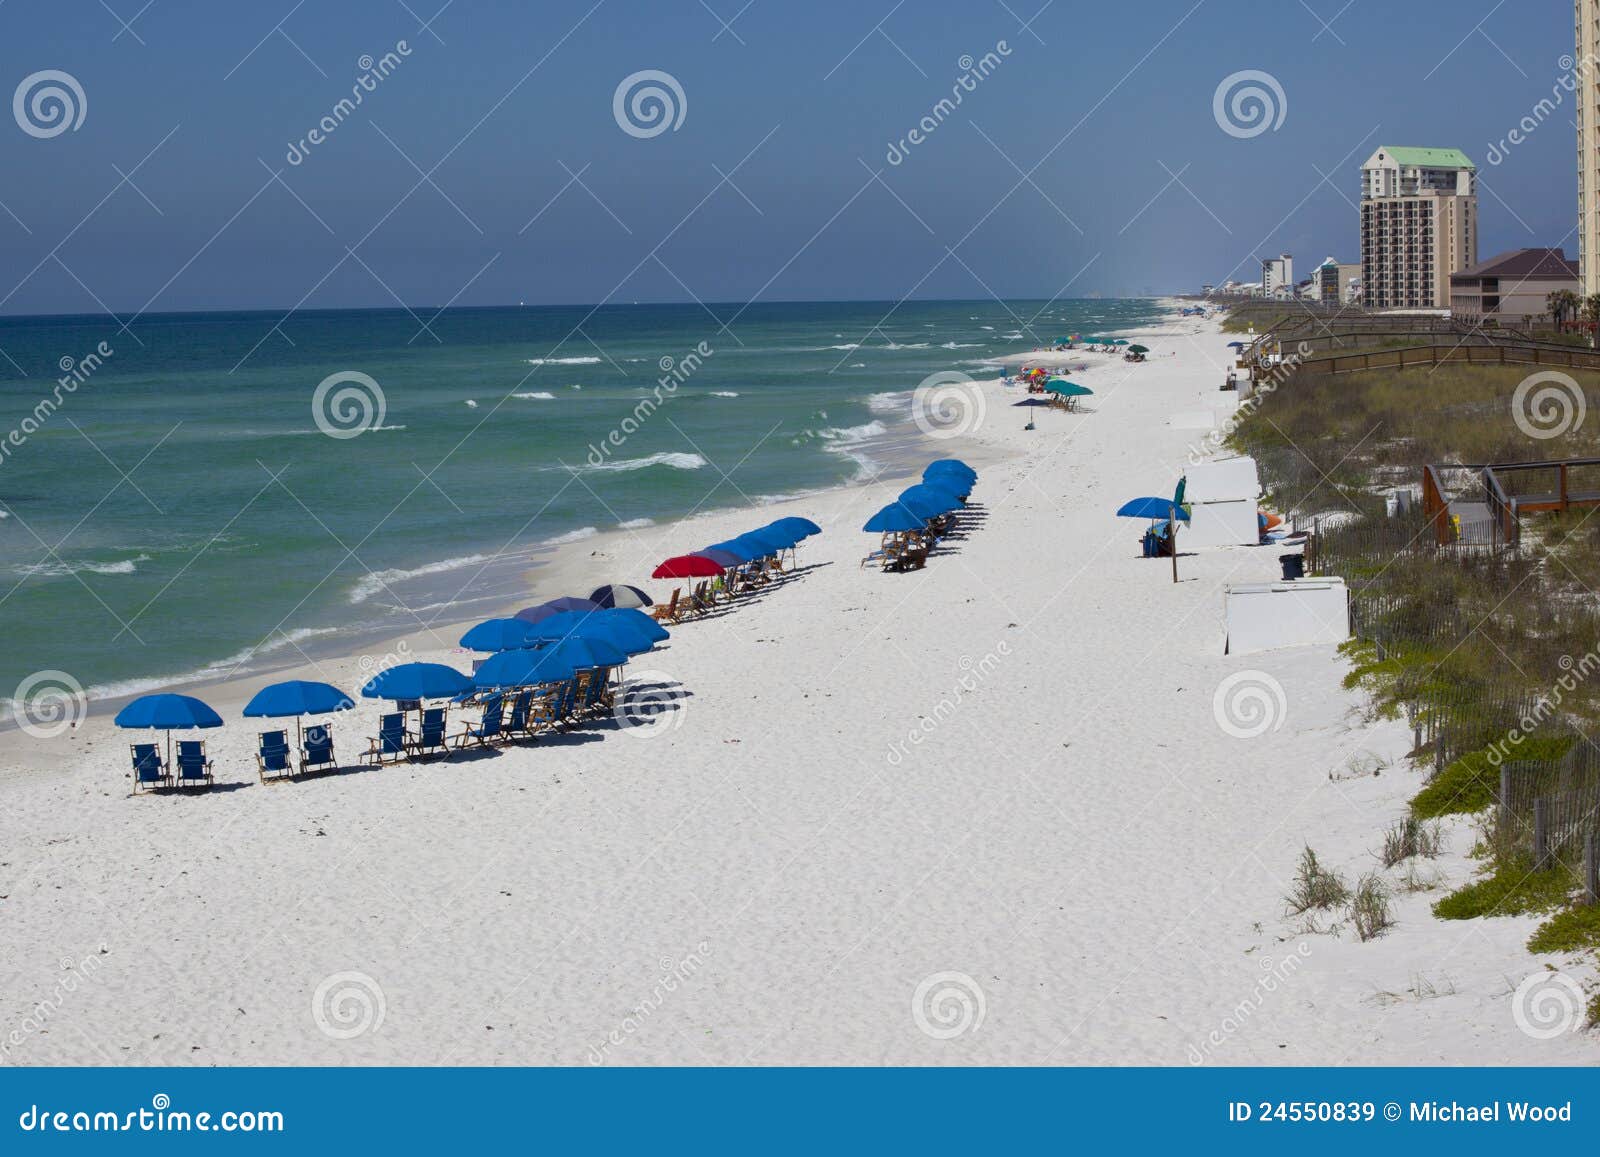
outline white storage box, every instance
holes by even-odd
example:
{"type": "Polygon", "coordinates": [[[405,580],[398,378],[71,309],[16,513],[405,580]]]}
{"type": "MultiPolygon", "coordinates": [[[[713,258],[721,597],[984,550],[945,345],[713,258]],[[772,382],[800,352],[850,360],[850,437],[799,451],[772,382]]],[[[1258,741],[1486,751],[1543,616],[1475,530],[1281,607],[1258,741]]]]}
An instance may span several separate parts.
{"type": "Polygon", "coordinates": [[[1225,596],[1227,636],[1226,651],[1233,655],[1283,647],[1316,644],[1339,644],[1350,637],[1348,593],[1342,578],[1318,578],[1293,581],[1228,585],[1225,596]]]}

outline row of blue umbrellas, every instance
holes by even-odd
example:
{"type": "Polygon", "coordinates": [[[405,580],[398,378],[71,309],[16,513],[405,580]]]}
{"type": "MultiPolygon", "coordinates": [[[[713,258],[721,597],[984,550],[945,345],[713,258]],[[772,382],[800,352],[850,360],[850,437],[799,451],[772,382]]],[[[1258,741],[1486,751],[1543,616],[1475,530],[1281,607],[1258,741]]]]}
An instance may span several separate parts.
{"type": "MultiPolygon", "coordinates": [[[[666,630],[638,609],[654,602],[644,590],[623,583],[599,587],[587,597],[563,597],[522,609],[513,617],[485,620],[460,637],[464,648],[493,653],[471,676],[445,664],[418,662],[396,665],[375,675],[361,688],[362,697],[406,701],[461,699],[479,692],[571,680],[581,671],[618,667],[669,637],[666,630]]],[[[116,727],[165,731],[170,749],[172,731],[223,727],[223,718],[203,700],[182,694],[160,693],[135,698],[114,717],[116,727]]],[[[327,683],[291,679],[262,688],[243,709],[245,717],[284,718],[328,715],[354,707],[353,697],[327,683]]],[[[788,551],[822,528],[808,519],[791,515],[687,557],[708,560],[724,569],[788,551]]]]}
{"type": "MultiPolygon", "coordinates": [[[[476,691],[569,680],[582,670],[619,666],[668,637],[667,631],[636,609],[597,608],[593,611],[567,610],[549,614],[535,624],[518,619],[498,619],[479,624],[462,637],[463,646],[501,652],[469,676],[446,664],[419,662],[396,665],[377,674],[361,689],[362,697],[414,701],[458,698],[476,691]],[[506,646],[480,646],[491,634],[506,646]]],[[[328,715],[354,707],[354,698],[328,683],[292,679],[264,687],[244,706],[243,716],[262,718],[294,718],[328,715]]],[[[223,726],[223,718],[201,699],[181,694],[163,693],[141,696],[125,705],[113,719],[116,727],[163,731],[170,732],[223,726]]]]}
{"type": "Polygon", "coordinates": [[[921,530],[930,520],[962,508],[977,479],[977,472],[960,459],[944,458],[935,461],[925,468],[921,482],[906,489],[893,501],[874,514],[862,528],[868,533],[894,533],[921,530]]]}
{"type": "Polygon", "coordinates": [[[736,566],[794,549],[806,538],[819,533],[821,529],[815,522],[798,516],[789,516],[775,521],[753,531],[713,544],[695,553],[723,562],[728,566],[736,566]]]}

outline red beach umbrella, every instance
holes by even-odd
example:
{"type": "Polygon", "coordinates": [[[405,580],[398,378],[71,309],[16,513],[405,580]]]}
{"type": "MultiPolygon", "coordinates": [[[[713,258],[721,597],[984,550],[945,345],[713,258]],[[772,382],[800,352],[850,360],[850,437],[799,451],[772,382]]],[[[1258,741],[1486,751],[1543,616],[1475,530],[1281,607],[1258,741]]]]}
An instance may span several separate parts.
{"type": "Polygon", "coordinates": [[[661,579],[715,577],[721,574],[723,569],[717,562],[704,556],[692,554],[670,558],[659,565],[652,574],[652,578],[661,579]]]}

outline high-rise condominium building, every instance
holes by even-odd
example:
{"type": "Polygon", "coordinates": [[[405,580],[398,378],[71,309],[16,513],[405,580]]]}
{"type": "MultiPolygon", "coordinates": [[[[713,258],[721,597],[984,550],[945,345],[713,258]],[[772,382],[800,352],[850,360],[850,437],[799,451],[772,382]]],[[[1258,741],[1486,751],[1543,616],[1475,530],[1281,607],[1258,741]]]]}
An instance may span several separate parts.
{"type": "Polygon", "coordinates": [[[1363,305],[1369,309],[1444,309],[1450,306],[1450,275],[1477,263],[1477,212],[1474,164],[1458,149],[1383,146],[1363,164],[1361,212],[1363,305]]]}

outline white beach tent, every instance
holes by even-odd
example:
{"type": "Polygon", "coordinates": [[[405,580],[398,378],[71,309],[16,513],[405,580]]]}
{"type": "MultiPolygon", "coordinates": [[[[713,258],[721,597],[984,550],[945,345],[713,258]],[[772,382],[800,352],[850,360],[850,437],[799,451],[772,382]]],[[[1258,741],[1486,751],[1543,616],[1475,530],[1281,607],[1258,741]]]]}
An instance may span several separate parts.
{"type": "Polygon", "coordinates": [[[1227,639],[1226,653],[1238,654],[1299,645],[1341,643],[1350,637],[1348,593],[1342,578],[1332,578],[1228,585],[1225,595],[1227,639]]]}
{"type": "Polygon", "coordinates": [[[1190,505],[1190,520],[1183,532],[1183,545],[1191,547],[1255,544],[1259,542],[1259,525],[1257,503],[1261,488],[1254,458],[1240,457],[1196,464],[1187,469],[1184,501],[1190,505]]]}

